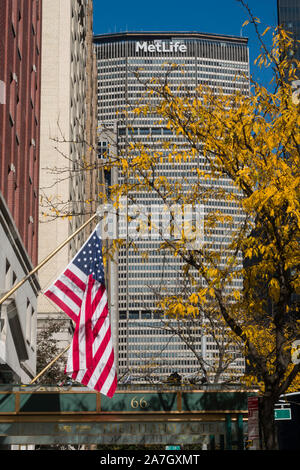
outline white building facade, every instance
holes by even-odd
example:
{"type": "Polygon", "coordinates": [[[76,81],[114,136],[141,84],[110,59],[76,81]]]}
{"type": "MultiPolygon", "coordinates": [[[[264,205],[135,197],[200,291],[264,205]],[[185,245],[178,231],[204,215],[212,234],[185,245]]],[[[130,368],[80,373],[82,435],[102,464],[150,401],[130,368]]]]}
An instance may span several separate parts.
{"type": "MultiPolygon", "coordinates": [[[[36,275],[33,275],[30,280],[26,282],[6,299],[0,306],[0,383],[28,383],[36,375],[36,345],[37,299],[39,288],[39,283],[36,275]]],[[[17,228],[4,199],[0,191],[0,238],[1,242],[0,259],[0,295],[1,299],[18,282],[22,280],[33,268],[17,228]]]]}

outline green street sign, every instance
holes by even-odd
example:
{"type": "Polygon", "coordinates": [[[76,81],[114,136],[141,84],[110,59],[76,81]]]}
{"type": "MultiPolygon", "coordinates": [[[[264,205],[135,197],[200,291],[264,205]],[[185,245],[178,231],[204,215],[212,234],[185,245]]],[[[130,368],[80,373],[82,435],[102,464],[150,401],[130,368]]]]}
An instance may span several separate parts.
{"type": "Polygon", "coordinates": [[[276,409],[274,410],[275,414],[275,420],[290,420],[291,418],[291,409],[289,408],[279,408],[281,409],[276,409]]]}

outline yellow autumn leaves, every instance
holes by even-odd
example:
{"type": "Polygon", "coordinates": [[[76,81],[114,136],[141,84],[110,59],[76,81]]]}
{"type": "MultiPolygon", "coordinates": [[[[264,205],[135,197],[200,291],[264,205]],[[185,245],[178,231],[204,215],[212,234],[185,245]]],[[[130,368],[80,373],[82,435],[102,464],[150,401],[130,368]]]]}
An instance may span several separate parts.
{"type": "MultiPolygon", "coordinates": [[[[272,50],[263,52],[258,61],[262,68],[271,64],[274,70],[274,90],[264,87],[252,81],[250,89],[242,88],[231,94],[223,90],[201,86],[186,95],[180,87],[176,91],[164,81],[151,81],[146,95],[149,101],[128,111],[128,116],[156,117],[157,121],[179,139],[178,144],[164,138],[159,141],[130,139],[117,160],[111,163],[112,168],[117,167],[123,173],[126,183],[112,186],[112,194],[116,201],[122,194],[145,192],[154,193],[163,204],[205,204],[206,208],[204,224],[204,243],[198,250],[190,250],[183,230],[171,243],[162,243],[160,249],[169,251],[181,259],[189,276],[191,291],[187,294],[165,295],[160,299],[159,308],[167,315],[179,318],[196,318],[207,312],[230,331],[243,344],[244,352],[260,370],[264,370],[266,377],[282,373],[280,363],[282,355],[286,358],[291,350],[292,339],[300,333],[299,322],[289,313],[300,306],[291,306],[291,298],[299,292],[300,184],[300,118],[299,105],[294,99],[292,81],[300,71],[299,63],[285,54],[291,44],[290,36],[281,30],[274,30],[272,50]],[[187,162],[194,164],[180,179],[172,178],[172,170],[187,162]],[[169,177],[161,172],[163,165],[170,165],[169,177]],[[273,305],[269,310],[268,301],[273,305]]],[[[289,366],[281,377],[286,383],[293,366],[289,366]]]]}

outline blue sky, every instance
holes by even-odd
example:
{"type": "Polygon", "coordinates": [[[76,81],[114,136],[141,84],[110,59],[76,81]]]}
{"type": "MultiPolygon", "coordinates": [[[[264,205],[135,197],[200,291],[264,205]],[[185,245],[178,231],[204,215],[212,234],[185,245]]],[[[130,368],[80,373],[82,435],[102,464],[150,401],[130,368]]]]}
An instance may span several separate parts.
{"type": "MultiPolygon", "coordinates": [[[[195,31],[209,33],[227,34],[238,36],[242,35],[249,38],[249,44],[251,73],[259,80],[265,82],[269,79],[270,73],[264,75],[252,64],[259,53],[259,46],[253,26],[249,25],[241,29],[243,23],[247,18],[247,12],[237,0],[174,0],[167,2],[160,0],[149,0],[145,2],[134,0],[105,0],[94,0],[94,34],[99,34],[126,31],[195,31]]],[[[246,0],[253,14],[261,20],[260,29],[262,33],[267,26],[275,27],[277,22],[277,0],[246,0]]],[[[271,38],[270,31],[265,37],[268,43],[271,38]]]]}

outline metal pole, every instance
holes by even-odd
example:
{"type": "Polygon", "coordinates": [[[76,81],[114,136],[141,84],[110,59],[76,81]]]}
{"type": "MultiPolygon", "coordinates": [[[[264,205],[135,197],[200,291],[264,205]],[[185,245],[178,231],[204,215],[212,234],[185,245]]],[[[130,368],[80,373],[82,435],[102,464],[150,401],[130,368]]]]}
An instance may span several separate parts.
{"type": "Polygon", "coordinates": [[[39,264],[30,272],[18,283],[10,290],[0,299],[0,305],[28,280],[31,276],[49,261],[60,249],[64,246],[76,235],[91,222],[94,218],[98,216],[98,213],[96,213],[80,227],[62,243],[51,253],[39,264]]]}

